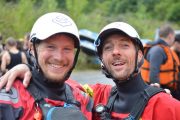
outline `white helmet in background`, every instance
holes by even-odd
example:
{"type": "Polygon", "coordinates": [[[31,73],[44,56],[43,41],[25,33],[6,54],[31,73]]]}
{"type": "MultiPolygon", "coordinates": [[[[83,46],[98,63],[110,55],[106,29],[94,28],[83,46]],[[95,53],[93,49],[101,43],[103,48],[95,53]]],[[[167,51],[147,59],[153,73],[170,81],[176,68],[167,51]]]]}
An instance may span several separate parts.
{"type": "Polygon", "coordinates": [[[112,33],[117,32],[121,32],[132,38],[133,41],[134,39],[135,43],[137,43],[141,51],[143,52],[143,45],[140,40],[140,38],[136,30],[130,25],[124,22],[114,22],[112,23],[111,23],[105,26],[100,32],[97,39],[96,38],[95,45],[97,50],[98,56],[100,56],[102,51],[101,52],[102,44],[107,36],[111,34],[112,33]]]}
{"type": "Polygon", "coordinates": [[[78,28],[77,27],[73,20],[68,16],[64,14],[56,12],[53,12],[45,14],[37,19],[33,26],[33,27],[31,31],[30,38],[31,43],[34,39],[42,40],[46,39],[51,36],[58,33],[66,33],[72,35],[75,39],[76,45],[79,45],[80,43],[78,28]]]}

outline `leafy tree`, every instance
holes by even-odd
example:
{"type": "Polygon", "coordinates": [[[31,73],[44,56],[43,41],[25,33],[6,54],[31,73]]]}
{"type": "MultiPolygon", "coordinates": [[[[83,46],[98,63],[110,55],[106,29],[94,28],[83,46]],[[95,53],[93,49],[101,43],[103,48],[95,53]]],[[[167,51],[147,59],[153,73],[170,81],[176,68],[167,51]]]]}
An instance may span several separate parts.
{"type": "Polygon", "coordinates": [[[25,33],[30,32],[30,31],[35,20],[41,15],[47,12],[52,11],[57,11],[57,4],[56,0],[40,0],[42,1],[36,0],[20,0],[15,3],[13,2],[9,2],[1,1],[0,8],[0,12],[1,16],[0,21],[1,22],[0,26],[0,30],[5,38],[12,36],[17,38],[21,38],[23,37],[25,33]]]}
{"type": "Polygon", "coordinates": [[[68,11],[68,12],[72,18],[76,21],[80,20],[78,19],[81,18],[81,14],[82,14],[84,9],[88,2],[87,0],[81,0],[83,1],[75,0],[66,0],[66,7],[68,11]]]}
{"type": "Polygon", "coordinates": [[[168,15],[167,13],[167,18],[168,20],[176,22],[180,25],[180,2],[172,4],[172,6],[169,10],[168,15]]]}
{"type": "Polygon", "coordinates": [[[82,1],[76,0],[0,0],[0,31],[6,38],[9,36],[13,36],[18,38],[23,36],[27,32],[31,29],[32,25],[37,18],[41,15],[47,12],[54,11],[59,11],[67,14],[73,18],[77,24],[79,28],[87,28],[94,31],[98,32],[104,25],[110,22],[117,21],[122,21],[129,22],[133,25],[137,26],[137,28],[143,36],[153,36],[153,31],[163,22],[174,22],[173,26],[179,27],[179,18],[180,1],[178,0],[137,0],[139,1],[131,0],[112,0],[114,1],[106,0],[80,0],[82,1]],[[143,23],[143,28],[142,26],[143,23]]]}

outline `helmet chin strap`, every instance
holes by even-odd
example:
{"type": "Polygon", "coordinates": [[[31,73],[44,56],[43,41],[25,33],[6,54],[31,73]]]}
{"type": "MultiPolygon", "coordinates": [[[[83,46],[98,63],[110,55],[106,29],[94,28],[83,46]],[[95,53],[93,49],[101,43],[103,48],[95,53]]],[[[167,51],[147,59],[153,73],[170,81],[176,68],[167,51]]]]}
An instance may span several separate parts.
{"type": "Polygon", "coordinates": [[[39,65],[38,60],[37,52],[36,47],[37,41],[40,41],[36,38],[35,38],[32,40],[33,44],[34,53],[36,61],[34,62],[36,62],[35,65],[35,67],[39,70],[37,71],[42,71],[39,65]]]}
{"type": "Polygon", "coordinates": [[[64,80],[67,80],[70,76],[73,70],[74,69],[77,62],[80,50],[80,47],[78,45],[77,49],[74,60],[73,65],[72,67],[66,75],[65,74],[64,80]]]}
{"type": "Polygon", "coordinates": [[[134,70],[127,78],[119,80],[115,79],[110,73],[107,69],[104,63],[103,64],[103,60],[101,58],[102,63],[101,68],[102,68],[102,72],[104,73],[107,78],[112,78],[115,83],[118,84],[124,83],[129,81],[129,80],[133,79],[133,77],[137,74],[139,70],[138,64],[137,60],[138,62],[138,47],[135,47],[136,49],[135,64],[134,70]]]}

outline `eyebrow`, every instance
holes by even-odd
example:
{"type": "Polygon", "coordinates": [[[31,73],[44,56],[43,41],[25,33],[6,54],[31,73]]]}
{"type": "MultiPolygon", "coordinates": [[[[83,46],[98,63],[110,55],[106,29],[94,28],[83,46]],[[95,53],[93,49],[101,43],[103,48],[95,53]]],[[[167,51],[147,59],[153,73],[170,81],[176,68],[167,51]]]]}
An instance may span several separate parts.
{"type": "MultiPolygon", "coordinates": [[[[132,43],[134,42],[130,39],[132,38],[124,38],[120,39],[121,41],[122,42],[128,42],[132,43]]],[[[104,41],[104,44],[108,43],[114,39],[106,39],[108,40],[104,41]]]]}

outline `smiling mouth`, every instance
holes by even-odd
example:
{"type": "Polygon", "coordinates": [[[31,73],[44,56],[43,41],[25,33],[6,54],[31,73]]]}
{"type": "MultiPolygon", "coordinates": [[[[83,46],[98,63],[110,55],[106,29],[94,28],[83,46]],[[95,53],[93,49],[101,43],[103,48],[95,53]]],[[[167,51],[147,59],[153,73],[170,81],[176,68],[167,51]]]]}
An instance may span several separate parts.
{"type": "Polygon", "coordinates": [[[116,61],[111,64],[114,66],[121,66],[125,64],[125,62],[117,61],[116,61]]]}
{"type": "Polygon", "coordinates": [[[57,68],[61,68],[65,66],[66,65],[60,65],[54,64],[50,64],[51,67],[57,68]]]}

